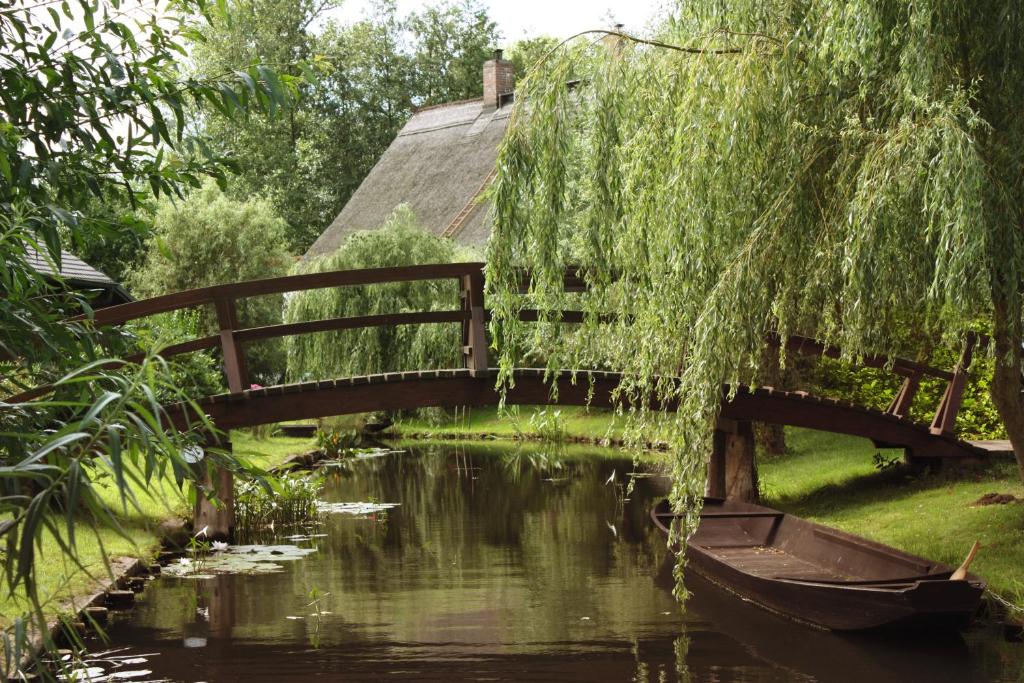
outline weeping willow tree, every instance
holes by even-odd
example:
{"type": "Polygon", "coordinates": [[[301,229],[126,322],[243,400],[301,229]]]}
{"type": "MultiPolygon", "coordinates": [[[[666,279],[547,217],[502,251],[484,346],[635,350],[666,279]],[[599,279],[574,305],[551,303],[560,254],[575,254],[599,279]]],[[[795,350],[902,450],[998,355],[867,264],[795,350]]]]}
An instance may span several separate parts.
{"type": "Polygon", "coordinates": [[[609,34],[573,40],[554,51],[519,85],[513,118],[499,156],[494,202],[495,228],[488,255],[488,297],[505,382],[518,354],[537,334],[553,341],[549,367],[607,367],[626,372],[618,396],[638,409],[642,426],[656,401],[679,402],[673,421],[674,502],[692,521],[702,494],[713,426],[724,399],[722,388],[759,375],[768,333],[813,335],[842,349],[847,356],[923,352],[937,344],[960,345],[966,330],[986,326],[997,359],[993,395],[1024,473],[1024,407],[1021,402],[1021,234],[1024,199],[1024,6],[1018,0],[736,0],[681,3],[655,42],[609,34]],[[586,295],[562,294],[562,272],[575,264],[591,289],[586,295]],[[576,332],[556,322],[560,308],[583,308],[586,320],[576,332]],[[524,305],[542,310],[539,328],[517,320],[524,305]],[[527,294],[520,295],[520,266],[532,270],[527,294]]]}
{"type": "MultiPolygon", "coordinates": [[[[450,324],[377,327],[305,335],[287,338],[288,375],[293,380],[316,379],[430,368],[450,368],[459,366],[460,329],[450,324]]],[[[311,320],[384,314],[457,309],[460,305],[458,285],[452,280],[432,280],[313,290],[296,293],[286,300],[284,319],[289,323],[311,320]]],[[[301,266],[298,271],[302,273],[456,262],[469,259],[449,240],[436,237],[423,229],[408,206],[400,205],[381,227],[375,230],[355,233],[334,253],[301,266]]]]}

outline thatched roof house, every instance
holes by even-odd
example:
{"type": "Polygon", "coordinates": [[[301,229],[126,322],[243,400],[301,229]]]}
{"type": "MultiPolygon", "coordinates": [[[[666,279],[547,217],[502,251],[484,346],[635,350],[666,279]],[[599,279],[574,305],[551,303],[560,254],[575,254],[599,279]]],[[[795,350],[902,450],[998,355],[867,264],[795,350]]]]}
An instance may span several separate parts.
{"type": "Polygon", "coordinates": [[[496,51],[495,58],[485,63],[483,69],[484,96],[479,99],[439,105],[418,110],[408,121],[334,221],[306,253],[305,258],[320,256],[334,252],[353,232],[378,228],[399,204],[408,204],[424,227],[436,235],[448,237],[468,246],[482,246],[488,239],[491,228],[489,213],[480,196],[493,179],[497,149],[507,127],[514,84],[514,67],[496,51]]]}

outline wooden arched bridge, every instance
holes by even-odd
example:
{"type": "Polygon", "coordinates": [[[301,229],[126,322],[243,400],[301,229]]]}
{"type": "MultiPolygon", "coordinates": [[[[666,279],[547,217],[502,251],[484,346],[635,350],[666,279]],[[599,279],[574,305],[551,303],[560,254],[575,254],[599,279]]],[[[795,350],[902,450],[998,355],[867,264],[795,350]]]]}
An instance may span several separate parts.
{"type": "MultiPolygon", "coordinates": [[[[209,306],[216,312],[220,333],[161,348],[163,357],[210,349],[221,349],[229,393],[199,398],[199,403],[221,430],[283,421],[341,414],[426,407],[495,405],[499,399],[494,380],[496,370],[489,367],[485,326],[488,316],[483,294],[483,263],[456,263],[306,274],[200,288],[105,308],[94,313],[97,327],[117,325],[163,313],[209,306]],[[413,324],[460,324],[462,331],[463,367],[323,380],[257,388],[248,381],[245,346],[256,341],[327,331],[413,324]],[[236,311],[238,300],[305,290],[430,280],[457,280],[461,294],[461,306],[454,310],[410,312],[298,322],[246,328],[240,325],[236,311]]],[[[913,458],[949,458],[978,456],[979,451],[955,436],[954,429],[972,350],[969,344],[956,368],[947,371],[900,358],[865,357],[864,365],[888,369],[905,380],[887,410],[880,411],[799,391],[781,391],[766,387],[740,387],[734,398],[723,406],[722,417],[728,420],[769,422],[862,436],[890,447],[904,447],[913,458]],[[939,378],[948,384],[930,426],[908,419],[911,403],[923,377],[939,378]]],[[[621,377],[617,373],[579,370],[561,372],[557,397],[553,400],[544,369],[519,369],[514,372],[515,386],[507,392],[506,403],[612,406],[611,396],[621,377]]],[[[792,337],[786,341],[789,351],[836,357],[839,352],[807,338],[792,337]]],[[[567,290],[582,289],[583,282],[570,273],[564,282],[567,290]]],[[[581,311],[562,311],[562,322],[581,322],[581,311]]],[[[536,310],[522,313],[523,320],[537,320],[536,310]]]]}
{"type": "MultiPolygon", "coordinates": [[[[211,349],[221,349],[229,392],[198,399],[197,403],[219,429],[226,430],[268,423],[341,414],[426,407],[496,405],[500,399],[494,383],[497,371],[489,366],[485,326],[489,315],[484,302],[484,276],[482,263],[456,263],[306,274],[207,287],[109,307],[94,312],[97,327],[111,326],[178,310],[213,307],[220,332],[159,349],[164,357],[211,349]],[[320,380],[258,388],[249,382],[245,348],[248,343],[290,336],[339,330],[414,324],[460,324],[462,367],[320,380]],[[241,326],[237,313],[238,300],[305,290],[431,280],[456,280],[462,303],[454,310],[405,312],[249,327],[241,326]]],[[[884,412],[799,391],[782,391],[767,387],[738,387],[734,397],[722,406],[720,432],[738,434],[737,426],[760,421],[867,437],[880,446],[903,448],[910,459],[958,459],[979,457],[984,452],[955,436],[955,423],[970,364],[973,341],[969,341],[957,366],[947,371],[901,358],[863,357],[866,366],[886,368],[903,378],[902,386],[884,412]],[[909,419],[909,407],[924,377],[938,378],[947,384],[930,426],[909,419]]],[[[552,378],[544,370],[527,368],[514,371],[515,384],[505,395],[506,404],[548,404],[612,406],[612,395],[622,376],[613,372],[566,370],[552,378]],[[552,398],[550,379],[558,380],[557,398],[552,398]]],[[[792,337],[784,341],[790,351],[836,357],[839,351],[807,338],[792,337]]],[[[712,490],[729,491],[724,454],[717,467],[712,459],[712,490]]],[[[580,291],[586,285],[571,272],[565,278],[566,291],[580,291]]],[[[562,323],[582,322],[581,311],[561,311],[562,323]]],[[[522,320],[537,320],[536,310],[521,312],[522,320]]],[[[185,411],[170,409],[170,414],[185,423],[185,411]]],[[[31,398],[28,393],[7,402],[31,398]]]]}

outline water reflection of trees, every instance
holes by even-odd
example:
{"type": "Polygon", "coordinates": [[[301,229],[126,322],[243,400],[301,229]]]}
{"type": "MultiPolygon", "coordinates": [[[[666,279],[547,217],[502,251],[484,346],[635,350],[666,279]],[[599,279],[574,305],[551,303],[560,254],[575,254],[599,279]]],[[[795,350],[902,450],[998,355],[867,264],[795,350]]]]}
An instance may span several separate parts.
{"type": "MultiPolygon", "coordinates": [[[[648,497],[640,489],[626,507],[617,506],[615,491],[604,483],[616,467],[621,475],[631,468],[627,460],[566,458],[564,454],[526,448],[509,451],[507,446],[491,449],[438,447],[412,450],[404,455],[357,462],[353,468],[327,473],[324,500],[401,502],[382,519],[354,519],[340,514],[327,518],[319,553],[288,573],[289,588],[262,595],[264,602],[293,601],[314,586],[333,594],[325,607],[335,620],[386,624],[404,639],[431,639],[428,631],[445,630],[448,638],[487,639],[512,644],[529,632],[531,639],[586,640],[589,635],[630,632],[628,624],[648,620],[673,606],[669,596],[652,586],[650,578],[664,555],[661,539],[647,525],[648,497]],[[477,626],[462,633],[458,622],[477,626]]],[[[287,611],[286,607],[250,604],[241,596],[237,609],[254,613],[238,618],[237,624],[260,624],[265,612],[287,611]]],[[[325,645],[333,636],[325,627],[325,645]]]]}

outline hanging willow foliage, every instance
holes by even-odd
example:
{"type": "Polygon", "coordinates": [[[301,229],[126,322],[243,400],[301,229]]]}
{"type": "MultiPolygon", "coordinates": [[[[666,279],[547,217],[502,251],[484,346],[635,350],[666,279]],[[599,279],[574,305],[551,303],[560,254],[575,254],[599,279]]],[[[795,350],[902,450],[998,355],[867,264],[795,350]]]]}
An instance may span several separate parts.
{"type": "Polygon", "coordinates": [[[554,51],[519,84],[513,118],[499,156],[494,199],[495,228],[488,255],[488,301],[493,310],[491,329],[505,374],[534,334],[551,339],[548,367],[609,368],[626,372],[619,398],[640,409],[636,426],[650,421],[652,400],[679,403],[673,422],[674,503],[694,524],[704,488],[712,428],[723,399],[722,385],[750,381],[759,373],[769,332],[822,338],[854,359],[860,354],[922,351],[927,344],[960,344],[964,330],[982,320],[991,327],[1000,360],[995,397],[1019,455],[1024,453],[1024,407],[1020,402],[1021,301],[1019,296],[1024,164],[1024,5],[1015,0],[925,0],[911,3],[876,0],[744,0],[682,3],[655,45],[612,34],[571,41],[554,51]],[[561,293],[562,270],[577,264],[591,289],[586,295],[561,293]],[[579,331],[560,330],[551,313],[560,308],[582,308],[588,315],[579,331]],[[538,329],[517,320],[525,305],[548,312],[538,329]],[[517,266],[533,271],[528,294],[520,296],[517,266]]]}
{"type": "MultiPolygon", "coordinates": [[[[295,381],[421,369],[458,367],[461,329],[451,324],[425,324],[370,328],[304,335],[287,338],[288,376],[295,381]]],[[[458,285],[454,280],[420,281],[303,291],[289,296],[286,301],[284,317],[286,323],[313,320],[394,313],[454,310],[460,306],[458,285]]],[[[435,237],[420,227],[411,209],[401,204],[378,230],[355,233],[333,254],[303,265],[298,271],[303,273],[454,262],[468,260],[450,240],[435,237]]]]}

